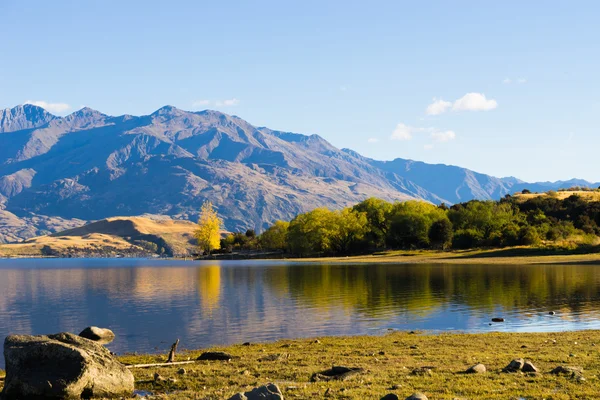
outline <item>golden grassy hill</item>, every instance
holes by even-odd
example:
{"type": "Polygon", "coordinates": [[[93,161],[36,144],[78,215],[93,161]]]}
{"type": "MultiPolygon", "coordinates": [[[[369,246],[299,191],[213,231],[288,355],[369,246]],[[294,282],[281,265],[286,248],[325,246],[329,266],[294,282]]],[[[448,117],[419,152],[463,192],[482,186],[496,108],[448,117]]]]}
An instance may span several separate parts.
{"type": "Polygon", "coordinates": [[[134,217],[113,217],[50,235],[33,238],[20,243],[5,245],[0,245],[0,255],[10,256],[21,255],[55,255],[66,256],[73,255],[77,256],[86,255],[108,255],[163,254],[175,256],[186,256],[194,253],[195,243],[193,234],[196,224],[188,221],[175,220],[162,216],[138,216],[134,217]]]}
{"type": "Polygon", "coordinates": [[[582,198],[589,201],[600,201],[600,191],[549,191],[551,192],[535,193],[527,193],[529,194],[517,193],[512,196],[522,201],[526,201],[537,197],[544,196],[548,196],[555,197],[560,200],[562,200],[574,195],[580,196],[582,198]]]}

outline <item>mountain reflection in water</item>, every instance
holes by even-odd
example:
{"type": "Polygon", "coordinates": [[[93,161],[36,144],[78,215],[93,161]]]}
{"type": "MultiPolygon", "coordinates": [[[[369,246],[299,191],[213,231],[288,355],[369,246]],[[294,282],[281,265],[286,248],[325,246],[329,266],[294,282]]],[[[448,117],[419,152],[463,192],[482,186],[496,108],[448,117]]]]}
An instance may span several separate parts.
{"type": "Polygon", "coordinates": [[[584,265],[552,266],[452,265],[341,265],[297,264],[278,261],[214,262],[189,262],[166,260],[49,260],[0,260],[0,338],[12,333],[35,334],[69,331],[77,333],[88,325],[110,327],[118,337],[109,347],[114,351],[163,351],[178,337],[184,348],[197,348],[211,345],[310,336],[381,333],[390,328],[405,329],[484,331],[495,330],[520,331],[549,331],[600,328],[600,267],[584,265]],[[488,324],[495,315],[507,319],[503,324],[488,324]]]}

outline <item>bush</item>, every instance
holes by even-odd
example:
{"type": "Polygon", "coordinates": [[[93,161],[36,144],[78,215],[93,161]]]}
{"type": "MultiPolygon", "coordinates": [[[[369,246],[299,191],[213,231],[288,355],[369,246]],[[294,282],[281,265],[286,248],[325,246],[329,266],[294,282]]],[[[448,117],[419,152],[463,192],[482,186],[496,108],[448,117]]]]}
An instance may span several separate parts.
{"type": "Polygon", "coordinates": [[[521,245],[539,245],[541,242],[540,236],[535,228],[530,226],[526,226],[521,229],[519,233],[519,240],[521,245]]]}
{"type": "Polygon", "coordinates": [[[459,249],[467,249],[476,247],[480,246],[483,239],[483,234],[477,230],[473,229],[462,229],[455,232],[452,243],[452,247],[459,249]]]}

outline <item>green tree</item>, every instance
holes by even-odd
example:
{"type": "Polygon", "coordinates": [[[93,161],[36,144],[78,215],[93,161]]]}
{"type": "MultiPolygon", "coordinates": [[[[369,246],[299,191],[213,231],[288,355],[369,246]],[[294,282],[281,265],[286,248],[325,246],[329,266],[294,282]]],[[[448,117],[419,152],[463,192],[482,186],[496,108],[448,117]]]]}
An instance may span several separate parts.
{"type": "Polygon", "coordinates": [[[261,245],[264,249],[273,250],[279,250],[284,251],[287,247],[287,241],[286,239],[288,230],[290,223],[278,220],[264,232],[259,236],[259,241],[261,245]]]}
{"type": "Polygon", "coordinates": [[[385,243],[390,227],[390,216],[393,206],[391,203],[377,198],[371,197],[357,204],[353,207],[353,211],[366,213],[365,214],[367,221],[365,234],[366,246],[370,249],[380,249],[385,247],[385,243]]]}
{"type": "Polygon", "coordinates": [[[209,254],[214,250],[220,249],[220,234],[222,222],[210,201],[205,201],[202,206],[198,222],[198,226],[195,232],[195,237],[201,250],[208,254],[209,254]]]}
{"type": "Polygon", "coordinates": [[[435,248],[445,250],[452,245],[453,231],[452,224],[448,218],[443,218],[432,223],[429,229],[428,235],[431,246],[435,248]]]}

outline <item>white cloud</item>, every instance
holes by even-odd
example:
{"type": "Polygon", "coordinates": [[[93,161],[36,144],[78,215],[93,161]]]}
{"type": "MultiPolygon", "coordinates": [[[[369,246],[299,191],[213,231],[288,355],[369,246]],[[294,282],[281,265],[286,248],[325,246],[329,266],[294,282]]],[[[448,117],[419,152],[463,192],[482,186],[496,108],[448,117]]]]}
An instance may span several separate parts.
{"type": "Polygon", "coordinates": [[[402,123],[399,123],[396,127],[392,134],[390,138],[392,140],[407,141],[412,139],[414,134],[424,133],[428,133],[432,139],[436,142],[448,142],[456,138],[456,133],[451,130],[440,130],[436,128],[432,127],[412,127],[402,123]]]}
{"type": "Polygon", "coordinates": [[[394,140],[404,141],[412,139],[412,134],[414,130],[414,128],[413,128],[401,123],[399,123],[396,127],[391,136],[391,139],[394,140]]]}
{"type": "Polygon", "coordinates": [[[240,104],[240,100],[236,98],[231,99],[219,100],[214,101],[206,99],[197,100],[192,103],[192,107],[197,108],[210,106],[219,107],[225,107],[236,106],[240,104]]]}
{"type": "Polygon", "coordinates": [[[28,100],[23,104],[29,104],[41,107],[48,111],[52,113],[62,113],[70,109],[72,107],[68,104],[64,103],[49,103],[45,101],[36,101],[28,100]]]}
{"type": "Polygon", "coordinates": [[[452,107],[452,103],[441,99],[434,98],[433,103],[428,106],[426,110],[426,114],[429,115],[437,115],[441,114],[445,112],[451,107],[452,107]]]}
{"type": "Polygon", "coordinates": [[[426,112],[427,115],[439,115],[449,110],[456,111],[488,111],[497,108],[498,104],[496,100],[492,99],[487,99],[484,94],[472,92],[467,94],[453,102],[445,101],[441,99],[434,98],[432,103],[427,107],[426,112]]]}
{"type": "Polygon", "coordinates": [[[452,108],[453,111],[488,111],[497,108],[498,105],[496,100],[490,99],[488,100],[484,94],[478,93],[468,93],[461,98],[455,101],[452,108]]]}
{"type": "Polygon", "coordinates": [[[506,77],[503,81],[504,84],[508,84],[512,83],[512,79],[507,77],[507,79],[506,77]]]}
{"type": "Polygon", "coordinates": [[[240,101],[240,100],[236,98],[231,98],[233,99],[229,99],[215,102],[216,107],[231,106],[235,106],[239,105],[240,101]]]}
{"type": "Polygon", "coordinates": [[[456,135],[454,131],[448,130],[446,131],[435,131],[431,133],[431,136],[435,141],[440,142],[447,142],[456,138],[456,135]]]}
{"type": "Polygon", "coordinates": [[[375,143],[379,142],[379,139],[377,138],[370,138],[366,141],[368,141],[368,143],[375,143]]]}

